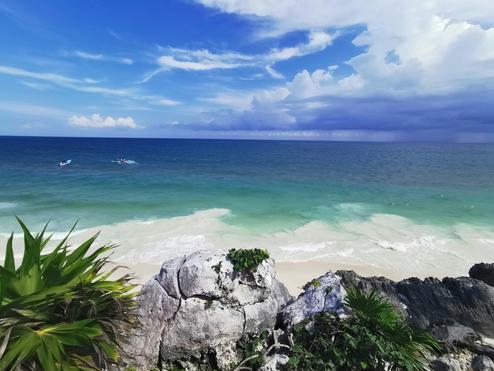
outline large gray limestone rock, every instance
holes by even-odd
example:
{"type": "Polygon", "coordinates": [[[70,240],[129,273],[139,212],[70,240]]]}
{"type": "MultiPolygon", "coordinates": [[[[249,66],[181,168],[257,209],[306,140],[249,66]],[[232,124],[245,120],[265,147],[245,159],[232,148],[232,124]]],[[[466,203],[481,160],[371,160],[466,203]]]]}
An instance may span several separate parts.
{"type": "Polygon", "coordinates": [[[278,313],[291,298],[286,288],[275,277],[274,262],[270,259],[263,262],[255,272],[238,273],[233,270],[233,266],[224,254],[205,251],[199,251],[185,257],[181,257],[165,262],[157,275],[145,285],[139,299],[139,311],[140,327],[129,338],[128,345],[124,350],[126,363],[140,370],[150,370],[160,362],[184,361],[201,359],[206,354],[213,357],[212,364],[219,369],[224,370],[229,368],[238,361],[235,349],[236,342],[246,335],[259,333],[264,330],[273,330],[276,324],[278,313]]]}

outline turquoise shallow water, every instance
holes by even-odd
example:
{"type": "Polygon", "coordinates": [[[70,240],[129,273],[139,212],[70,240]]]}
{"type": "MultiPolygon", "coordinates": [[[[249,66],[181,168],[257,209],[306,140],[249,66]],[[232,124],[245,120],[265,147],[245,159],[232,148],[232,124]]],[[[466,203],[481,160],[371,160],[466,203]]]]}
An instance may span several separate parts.
{"type": "Polygon", "coordinates": [[[133,219],[143,220],[188,215],[195,211],[216,208],[230,209],[230,213],[223,219],[230,224],[258,231],[279,231],[294,228],[316,220],[331,223],[367,219],[376,214],[390,214],[402,216],[421,224],[448,225],[461,223],[490,226],[494,212],[494,145],[444,144],[403,144],[257,141],[172,140],[0,137],[0,233],[16,229],[14,215],[18,215],[35,227],[39,227],[50,218],[52,230],[63,230],[77,220],[82,228],[116,223],[133,219]],[[111,161],[119,156],[137,161],[136,165],[121,165],[111,161]],[[60,169],[56,165],[61,159],[73,159],[72,165],[60,169]]]}

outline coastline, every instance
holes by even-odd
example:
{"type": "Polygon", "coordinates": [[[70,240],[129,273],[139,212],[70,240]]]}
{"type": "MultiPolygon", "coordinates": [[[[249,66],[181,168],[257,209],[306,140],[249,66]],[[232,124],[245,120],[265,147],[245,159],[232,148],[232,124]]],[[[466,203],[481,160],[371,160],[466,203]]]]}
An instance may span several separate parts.
{"type": "MultiPolygon", "coordinates": [[[[267,249],[276,263],[277,276],[295,296],[306,282],[331,270],[352,270],[363,276],[383,276],[396,280],[412,277],[424,278],[430,276],[439,277],[467,275],[469,267],[480,261],[494,261],[494,230],[469,224],[456,224],[447,228],[418,224],[408,219],[395,215],[377,214],[366,220],[354,220],[337,224],[329,224],[318,221],[312,221],[298,228],[266,233],[258,232],[226,223],[223,217],[230,212],[226,209],[209,209],[178,217],[140,221],[129,221],[74,231],[69,240],[70,246],[75,246],[100,231],[96,244],[114,244],[118,246],[111,258],[114,264],[127,267],[138,276],[138,283],[143,283],[158,272],[162,263],[179,255],[187,255],[198,250],[227,251],[232,248],[256,248],[267,249]]],[[[21,256],[22,237],[16,233],[14,240],[14,250],[17,257],[21,256]]],[[[64,232],[55,232],[52,239],[52,245],[66,236],[64,232]]],[[[9,235],[3,232],[0,236],[0,246],[4,246],[9,235]]]]}
{"type": "MultiPolygon", "coordinates": [[[[308,282],[331,271],[335,272],[339,270],[349,270],[354,272],[363,277],[384,277],[396,281],[412,277],[395,270],[385,270],[371,266],[342,264],[337,262],[322,261],[322,262],[311,261],[303,262],[281,262],[275,261],[276,278],[286,286],[291,295],[296,296],[303,292],[303,286],[308,282]]],[[[140,263],[138,264],[131,264],[124,267],[121,272],[129,273],[135,276],[135,282],[139,285],[143,285],[155,275],[159,273],[161,264],[140,263]]],[[[455,274],[450,274],[438,275],[431,272],[429,273],[423,272],[414,276],[422,279],[431,276],[441,279],[447,276],[468,276],[468,269],[471,267],[465,267],[465,271],[455,274]]],[[[118,265],[114,263],[112,266],[118,265]]]]}

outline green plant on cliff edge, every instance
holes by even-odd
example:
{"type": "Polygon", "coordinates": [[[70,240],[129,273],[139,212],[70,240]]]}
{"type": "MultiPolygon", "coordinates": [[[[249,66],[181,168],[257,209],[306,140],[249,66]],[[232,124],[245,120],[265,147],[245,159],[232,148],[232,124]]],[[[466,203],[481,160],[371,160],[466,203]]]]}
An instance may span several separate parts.
{"type": "Polygon", "coordinates": [[[269,254],[265,249],[254,249],[230,249],[228,252],[227,257],[233,265],[235,271],[240,272],[248,271],[255,272],[260,264],[265,260],[269,259],[269,254]]]}
{"type": "Polygon", "coordinates": [[[399,370],[417,371],[425,370],[425,355],[429,352],[439,351],[439,342],[431,335],[425,331],[413,329],[404,321],[397,310],[387,301],[374,292],[367,294],[357,289],[352,289],[348,291],[345,305],[351,310],[351,314],[346,318],[340,318],[332,313],[321,313],[295,326],[293,330],[293,336],[294,344],[291,348],[288,370],[399,370]]]}
{"type": "Polygon", "coordinates": [[[114,246],[104,246],[90,250],[97,236],[97,234],[74,249],[69,249],[66,243],[68,236],[49,252],[43,253],[51,237],[45,237],[45,229],[34,237],[22,221],[18,220],[24,232],[24,251],[21,263],[16,267],[13,251],[13,234],[9,239],[6,247],[5,262],[0,267],[0,370],[13,370],[18,367],[24,370],[72,370],[105,369],[108,364],[118,359],[119,330],[122,326],[133,322],[132,310],[135,304],[130,275],[110,279],[116,269],[102,271],[108,260],[107,254],[114,246]]]}

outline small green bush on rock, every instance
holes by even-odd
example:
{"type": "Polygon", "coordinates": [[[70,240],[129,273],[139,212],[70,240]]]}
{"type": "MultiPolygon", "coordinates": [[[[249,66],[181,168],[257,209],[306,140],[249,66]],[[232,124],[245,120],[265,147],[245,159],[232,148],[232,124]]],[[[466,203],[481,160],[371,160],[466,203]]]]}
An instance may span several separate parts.
{"type": "Polygon", "coordinates": [[[315,279],[312,280],[304,285],[303,288],[305,290],[312,286],[318,288],[316,287],[320,287],[321,284],[319,280],[315,279]]]}
{"type": "Polygon", "coordinates": [[[425,370],[426,353],[439,351],[439,342],[431,335],[425,331],[413,329],[404,321],[397,310],[387,301],[380,297],[376,293],[366,294],[359,290],[353,289],[348,291],[346,302],[347,307],[351,310],[351,314],[346,318],[340,318],[332,313],[321,313],[295,326],[293,330],[293,336],[294,344],[291,349],[288,370],[335,370],[339,371],[356,370],[396,370],[419,371],[425,370]]]}
{"type": "Polygon", "coordinates": [[[258,266],[265,260],[269,259],[269,254],[267,250],[261,249],[242,249],[238,250],[234,249],[230,249],[228,252],[227,257],[233,265],[235,271],[239,272],[243,272],[248,271],[253,272],[257,271],[258,266]]]}

